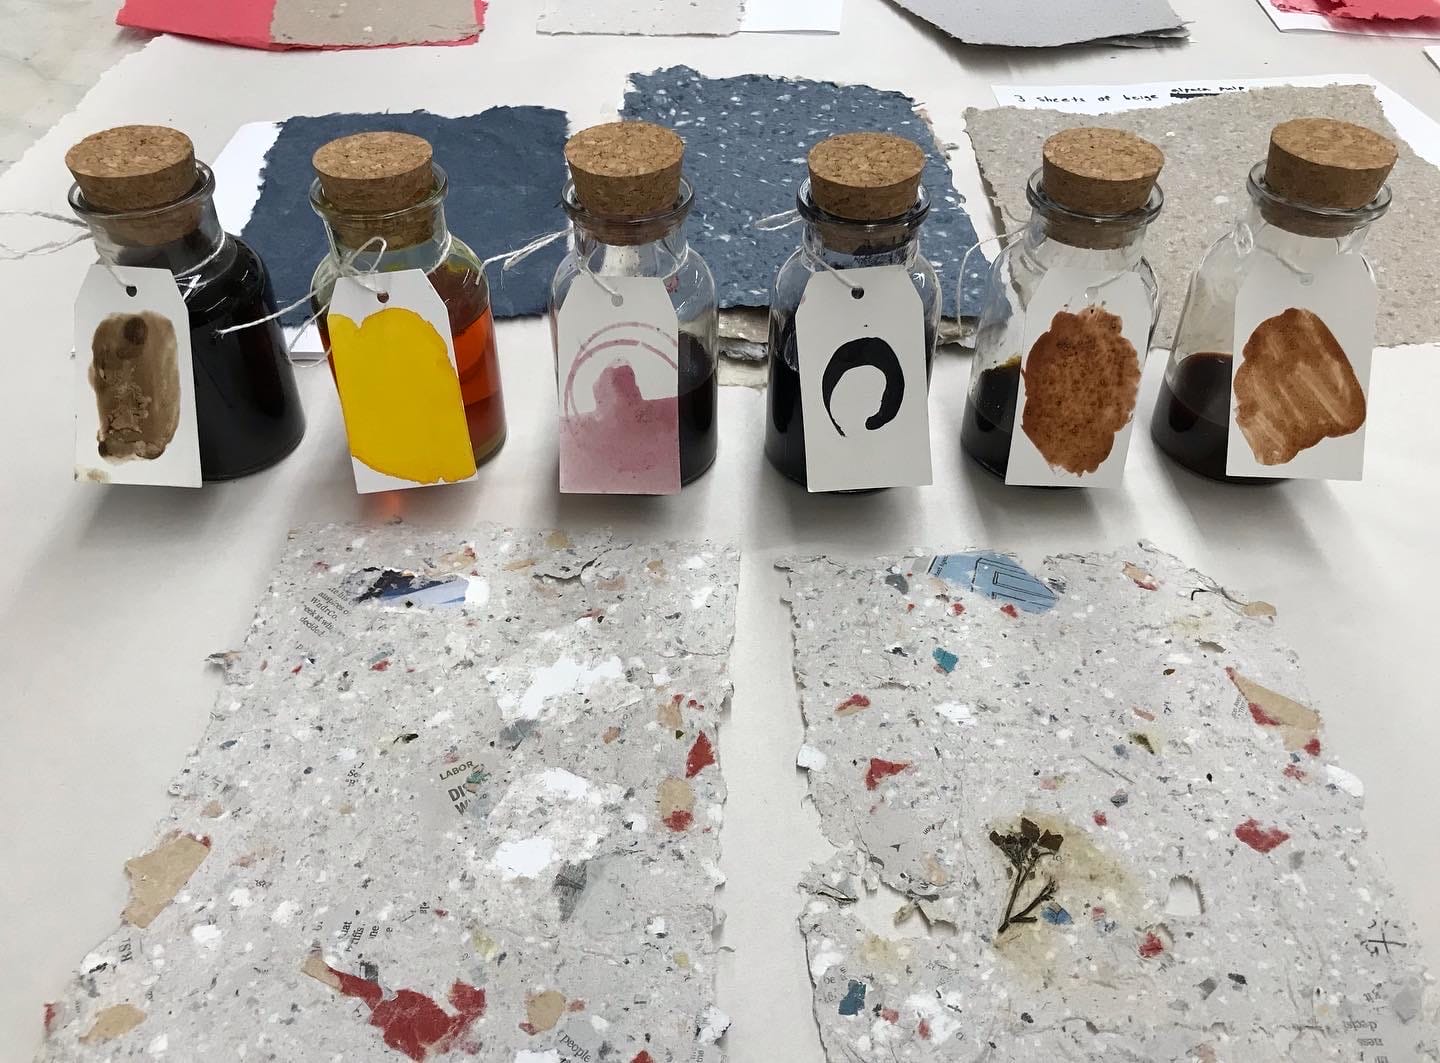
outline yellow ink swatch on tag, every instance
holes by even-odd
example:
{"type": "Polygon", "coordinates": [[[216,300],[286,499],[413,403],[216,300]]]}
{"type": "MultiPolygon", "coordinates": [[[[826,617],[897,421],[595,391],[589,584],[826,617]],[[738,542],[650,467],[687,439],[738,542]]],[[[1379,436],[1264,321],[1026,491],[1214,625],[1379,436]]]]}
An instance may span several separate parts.
{"type": "Polygon", "coordinates": [[[345,316],[330,314],[327,322],[335,375],[352,455],[381,474],[422,484],[467,480],[476,470],[459,381],[444,339],[423,316],[399,306],[369,314],[359,326],[345,316]]]}

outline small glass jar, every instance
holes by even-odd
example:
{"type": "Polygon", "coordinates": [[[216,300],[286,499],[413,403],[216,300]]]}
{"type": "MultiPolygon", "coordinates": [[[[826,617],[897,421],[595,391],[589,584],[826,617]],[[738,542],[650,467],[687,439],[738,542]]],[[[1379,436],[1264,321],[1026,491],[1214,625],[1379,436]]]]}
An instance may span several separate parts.
{"type": "Polygon", "coordinates": [[[1152,334],[1159,305],[1159,291],[1153,269],[1143,255],[1143,241],[1147,228],[1163,207],[1163,192],[1153,181],[1160,168],[1155,162],[1146,187],[1135,190],[1139,205],[1116,213],[1079,209],[1076,200],[1065,206],[1046,187],[1054,183],[1046,166],[1033,172],[1027,184],[1027,197],[1033,212],[1019,240],[1001,251],[993,263],[976,335],[976,346],[960,439],[965,452],[988,471],[1004,480],[1008,470],[1016,419],[1027,312],[1046,274],[1053,269],[1077,269],[1116,274],[1131,271],[1139,276],[1150,299],[1151,317],[1146,339],[1152,334]]]}
{"type": "Polygon", "coordinates": [[[797,193],[796,208],[804,224],[800,248],[787,260],[776,276],[770,299],[769,356],[765,453],[772,466],[800,485],[807,485],[806,445],[801,393],[796,315],[810,279],[827,266],[836,271],[898,265],[907,272],[923,307],[927,380],[933,361],[943,300],[938,277],[930,261],[920,251],[920,231],[931,206],[925,187],[919,185],[912,206],[899,216],[877,221],[856,221],[824,211],[815,201],[811,180],[805,180],[797,193]]]}
{"type": "MultiPolygon", "coordinates": [[[[419,150],[414,141],[424,144],[425,175],[419,189],[369,189],[363,200],[369,210],[354,206],[354,187],[331,182],[323,171],[312,184],[309,201],[325,224],[331,252],[317,267],[312,282],[314,306],[325,349],[330,350],[324,311],[346,261],[352,273],[422,270],[446,307],[469,434],[477,465],[496,455],[506,437],[506,421],[490,294],[482,263],[473,250],[448,230],[443,207],[449,185],[444,169],[429,159],[429,147],[421,138],[405,136],[402,146],[419,150]]],[[[352,156],[363,153],[382,158],[387,142],[364,142],[349,149],[352,156]]],[[[402,139],[400,134],[357,134],[358,138],[382,137],[391,142],[402,139]]]]}
{"type": "Polygon", "coordinates": [[[1232,483],[1269,483],[1274,479],[1228,475],[1226,470],[1231,416],[1234,333],[1237,296],[1251,266],[1263,256],[1273,256],[1300,274],[1312,274],[1339,256],[1357,255],[1371,277],[1374,273],[1362,252],[1368,229],[1390,207],[1391,193],[1383,183],[1366,204],[1350,207],[1319,206],[1282,193],[1266,183],[1267,162],[1252,167],[1246,184],[1252,206],[1232,230],[1209,248],[1192,278],[1151,422],[1152,437],[1161,450],[1182,465],[1203,476],[1232,483]]]}
{"type": "MultiPolygon", "coordinates": [[[[187,194],[165,205],[127,210],[102,209],[89,199],[78,181],[69,192],[70,208],[89,226],[101,259],[115,266],[166,269],[173,273],[189,317],[200,465],[203,481],[220,481],[246,476],[276,464],[296,448],[304,434],[305,421],[282,329],[276,320],[221,335],[221,331],[272,316],[276,306],[268,271],[250,247],[221,228],[213,203],[215,183],[211,169],[191,157],[176,165],[193,167],[193,184],[187,194]]],[[[136,128],[127,127],[95,135],[104,138],[136,128]]]]}
{"type": "Polygon", "coordinates": [[[557,388],[564,385],[558,378],[559,314],[573,283],[579,276],[657,278],[662,280],[677,315],[679,343],[677,409],[680,478],[682,485],[691,483],[713,466],[718,446],[718,307],[716,285],[708,265],[688,243],[683,227],[695,198],[690,183],[683,176],[678,178],[679,195],[668,208],[638,218],[596,214],[582,203],[573,179],[566,182],[561,203],[571,221],[569,252],[553,276],[549,303],[553,343],[557,353],[557,388]]]}

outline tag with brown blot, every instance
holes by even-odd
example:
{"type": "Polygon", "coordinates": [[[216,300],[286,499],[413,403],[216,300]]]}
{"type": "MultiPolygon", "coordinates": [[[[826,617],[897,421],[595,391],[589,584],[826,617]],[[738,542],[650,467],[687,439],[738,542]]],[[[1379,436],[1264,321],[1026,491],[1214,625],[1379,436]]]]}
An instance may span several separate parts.
{"type": "Polygon", "coordinates": [[[189,318],[172,274],[168,270],[116,267],[113,272],[97,264],[87,275],[76,303],[76,434],[75,479],[94,482],[199,487],[201,479],[189,318]]]}
{"type": "Polygon", "coordinates": [[[1017,402],[1016,425],[1006,477],[1007,484],[1042,486],[1118,486],[1123,475],[1152,317],[1151,301],[1139,275],[1078,269],[1058,269],[1048,272],[1027,309],[1017,402]]]}
{"type": "Polygon", "coordinates": [[[1234,476],[1357,479],[1362,475],[1368,403],[1368,387],[1377,300],[1374,282],[1358,256],[1338,256],[1313,274],[1302,277],[1270,256],[1253,265],[1237,296],[1231,422],[1227,455],[1227,472],[1234,476]]]}

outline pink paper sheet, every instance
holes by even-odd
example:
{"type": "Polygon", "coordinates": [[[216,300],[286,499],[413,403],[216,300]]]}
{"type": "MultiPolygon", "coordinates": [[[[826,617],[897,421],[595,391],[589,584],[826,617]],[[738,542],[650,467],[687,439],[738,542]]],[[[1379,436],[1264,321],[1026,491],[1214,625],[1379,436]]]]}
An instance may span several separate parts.
{"type": "Polygon", "coordinates": [[[1410,20],[1440,17],[1440,0],[1270,0],[1279,10],[1318,14],[1332,18],[1402,20],[1410,20]]]}
{"type": "MultiPolygon", "coordinates": [[[[276,41],[271,31],[277,6],[288,0],[126,0],[116,17],[117,24],[134,28],[189,36],[258,49],[277,50],[312,47],[327,48],[356,47],[344,44],[299,45],[276,41]]],[[[451,40],[407,42],[411,44],[456,45],[473,43],[482,29],[488,0],[475,0],[475,32],[451,40]]],[[[377,0],[386,4],[392,0],[377,0]]]]}

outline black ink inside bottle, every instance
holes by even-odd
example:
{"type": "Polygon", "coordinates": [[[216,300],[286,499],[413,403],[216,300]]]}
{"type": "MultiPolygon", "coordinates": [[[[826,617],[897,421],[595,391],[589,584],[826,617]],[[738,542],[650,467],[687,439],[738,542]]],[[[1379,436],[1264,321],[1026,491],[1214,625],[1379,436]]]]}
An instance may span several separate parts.
{"type": "Polygon", "coordinates": [[[678,429],[681,484],[688,484],[703,475],[714,463],[718,446],[718,424],[717,417],[718,383],[715,362],[699,339],[681,331],[679,339],[678,429]]]}
{"type": "Polygon", "coordinates": [[[1020,358],[1016,356],[1008,361],[981,372],[975,387],[967,398],[962,427],[961,441],[963,449],[986,470],[1003,479],[1007,473],[1017,407],[1020,376],[1020,358]]]}
{"type": "Polygon", "coordinates": [[[1164,381],[1152,415],[1151,434],[1156,444],[1178,463],[1205,477],[1228,482],[1256,484],[1279,482],[1268,478],[1230,476],[1226,474],[1232,385],[1232,355],[1218,353],[1197,353],[1181,359],[1164,381]]]}

